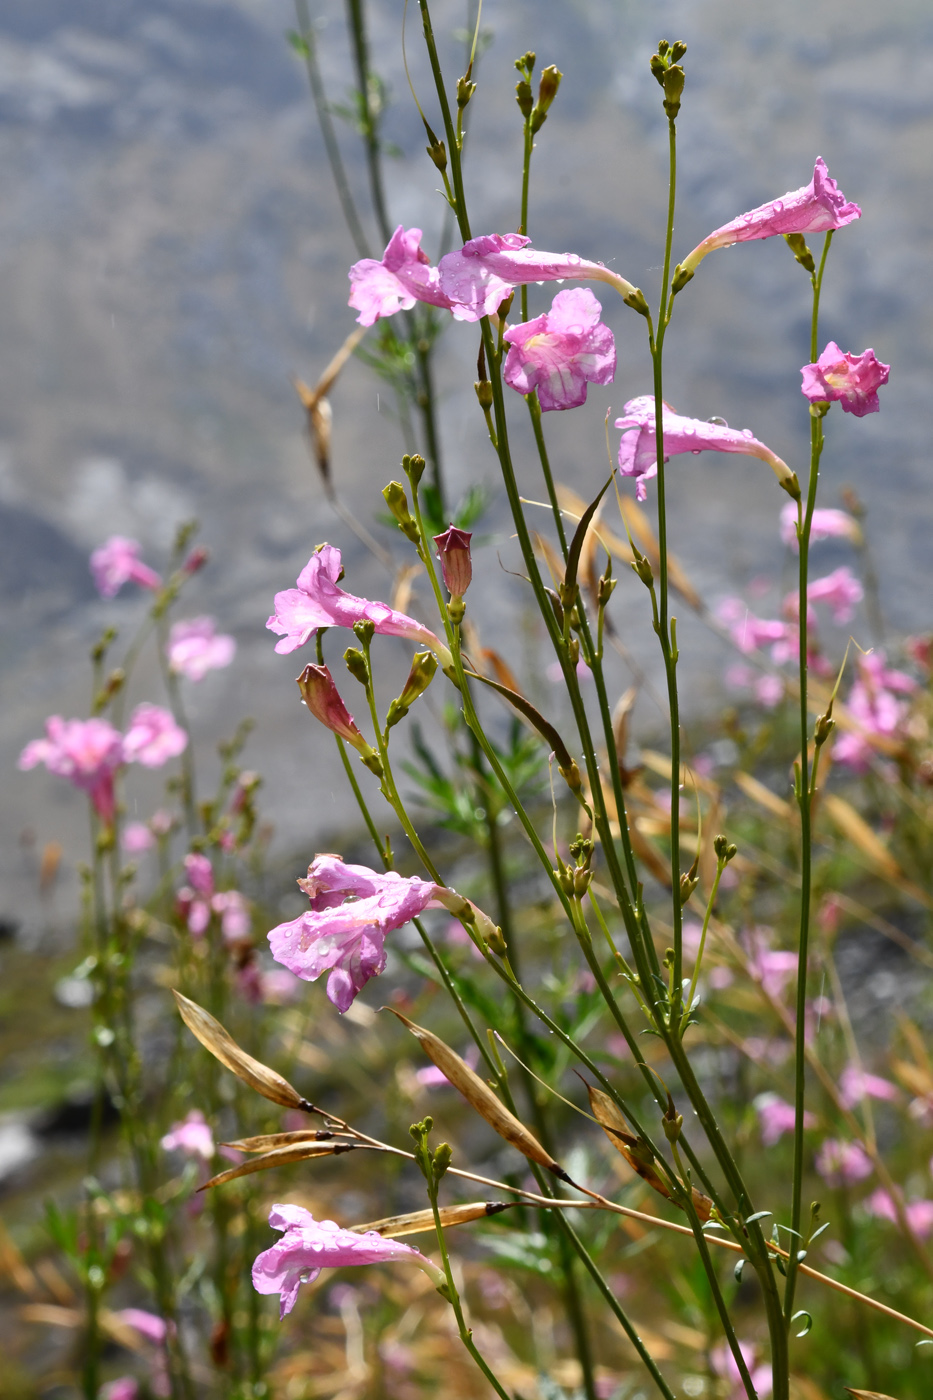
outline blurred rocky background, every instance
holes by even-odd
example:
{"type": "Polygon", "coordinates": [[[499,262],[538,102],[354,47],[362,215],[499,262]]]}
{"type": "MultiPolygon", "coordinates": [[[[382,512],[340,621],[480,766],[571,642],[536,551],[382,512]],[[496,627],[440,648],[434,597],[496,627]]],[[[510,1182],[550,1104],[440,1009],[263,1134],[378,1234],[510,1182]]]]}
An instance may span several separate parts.
{"type": "MultiPolygon", "coordinates": [[[[343,546],[351,591],[385,597],[390,579],[326,505],[307,450],[292,374],[312,383],[354,324],[345,299],[352,251],[341,221],[301,63],[285,38],[296,22],[289,0],[6,0],[0,11],[0,571],[4,623],[0,651],[0,927],[32,939],[74,907],[87,835],[84,796],[44,772],[17,774],[16,756],[49,714],[86,715],[90,698],[87,651],[110,619],[128,636],[146,603],[132,587],[111,605],[93,593],[87,553],[115,531],[141,539],[147,561],[161,568],[178,522],[196,516],[213,559],[187,596],[182,615],[211,611],[240,644],[236,664],[189,691],[194,731],[205,742],[229,733],[244,713],[258,720],[246,760],[265,774],[264,802],[282,851],[329,849],[348,816],[331,741],[298,706],[295,658],[276,657],[264,625],[275,590],[289,586],[320,539],[343,546]]],[[[865,217],[836,238],[824,299],[824,335],[857,352],[869,344],[893,367],[881,414],[861,421],[833,413],[822,478],[825,505],[850,483],[864,500],[891,633],[930,626],[927,577],[933,505],[929,484],[930,287],[933,13],[921,0],[827,0],[764,6],[719,0],[485,0],[482,25],[491,32],[471,113],[467,178],[474,231],[516,227],[521,153],[513,59],[532,46],[565,80],[535,153],[530,231],[539,246],[606,260],[655,297],[666,195],[666,129],[648,58],[661,35],[688,41],[675,256],[733,215],[808,182],[818,153],[865,217]]],[[[715,255],[679,301],[671,334],[666,397],[682,412],[748,426],[802,472],[808,431],[797,368],[807,360],[809,284],[780,239],[715,255]]],[[[671,472],[674,547],[709,599],[783,566],[775,518],[784,498],[761,463],[707,455],[677,460],[671,472]]],[[[444,468],[451,498],[477,476],[494,490],[470,604],[487,644],[502,647],[534,690],[535,636],[525,628],[516,554],[473,390],[476,331],[454,326],[439,350],[444,468]]],[[[391,92],[385,135],[401,152],[388,160],[392,221],[421,226],[434,253],[444,210],[401,64],[402,0],[371,0],[372,59],[391,92]]],[[[403,449],[383,385],[354,360],[334,391],[334,476],[355,513],[395,549],[390,532],[372,522],[403,449]]],[[[574,414],[548,415],[555,474],[586,495],[605,479],[604,413],[650,388],[641,320],[602,296],[620,348],[617,381],[574,414]]],[[[310,4],[330,99],[345,102],[352,75],[339,2],[310,4]]],[[[698,622],[682,630],[689,704],[695,712],[718,695],[723,650],[698,622]]],[[[435,20],[451,85],[461,71],[466,0],[436,0],[435,20]]],[[[639,658],[654,656],[640,590],[623,583],[614,603],[625,639],[639,658]]],[[[436,109],[414,12],[407,37],[413,80],[429,117],[436,109]]],[[[516,413],[521,488],[535,499],[543,490],[516,413]]],[[[338,124],[354,187],[365,200],[359,148],[351,128],[338,124]]],[[[161,699],[155,673],[140,673],[133,699],[161,699]]],[[[658,713],[640,699],[639,723],[650,728],[658,713]]],[[[550,289],[531,289],[536,310],[550,302],[550,289]]]]}

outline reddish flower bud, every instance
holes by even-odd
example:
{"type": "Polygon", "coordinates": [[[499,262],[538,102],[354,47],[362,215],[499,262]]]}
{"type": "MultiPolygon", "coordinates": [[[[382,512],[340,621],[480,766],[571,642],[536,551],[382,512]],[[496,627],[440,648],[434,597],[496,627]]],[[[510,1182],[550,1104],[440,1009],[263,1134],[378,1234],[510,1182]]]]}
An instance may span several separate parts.
{"type": "Polygon", "coordinates": [[[361,751],[369,747],[339,693],[327,665],[308,664],[297,681],[303,700],[312,714],[334,733],[361,751]]]}
{"type": "Polygon", "coordinates": [[[437,547],[445,584],[452,597],[462,597],[468,588],[472,578],[471,551],[470,547],[471,533],[459,529],[451,525],[444,534],[434,537],[434,541],[437,547]]]}
{"type": "Polygon", "coordinates": [[[189,553],[182,566],[182,571],[188,575],[192,575],[204,567],[208,561],[210,556],[209,551],[204,545],[198,545],[189,553]]]}

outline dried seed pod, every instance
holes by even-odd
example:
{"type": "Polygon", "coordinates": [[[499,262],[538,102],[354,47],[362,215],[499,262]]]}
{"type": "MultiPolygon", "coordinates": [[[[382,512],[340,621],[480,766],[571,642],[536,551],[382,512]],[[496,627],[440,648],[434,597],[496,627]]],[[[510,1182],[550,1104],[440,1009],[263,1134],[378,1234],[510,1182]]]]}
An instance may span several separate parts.
{"type": "MultiPolygon", "coordinates": [[[[592,1114],[616,1149],[634,1171],[654,1190],[668,1200],[674,1200],[668,1187],[656,1171],[652,1154],[645,1143],[630,1132],[627,1122],[611,1098],[600,1089],[587,1085],[592,1114]]],[[[701,1222],[708,1221],[712,1210],[712,1201],[703,1193],[692,1187],[693,1206],[701,1222]]]]}
{"type": "MultiPolygon", "coordinates": [[[[374,1232],[386,1238],[393,1238],[436,1230],[433,1212],[428,1209],[350,1227],[355,1233],[374,1232]]],[[[478,1202],[438,1208],[440,1222],[443,1227],[459,1225],[497,1214],[514,1206],[513,1202],[478,1202]]]]}
{"type": "Polygon", "coordinates": [[[274,1167],[319,1157],[337,1155],[368,1145],[345,1142],[339,1143],[300,1143],[278,1148],[263,1155],[258,1156],[218,1174],[198,1188],[199,1192],[240,1177],[270,1169],[274,1167]]]}
{"type": "Polygon", "coordinates": [[[220,1023],[200,1006],[173,989],[182,1019],[199,1041],[227,1068],[264,1097],[282,1106],[312,1111],[313,1106],[306,1100],[279,1074],[243,1051],[220,1023]]]}
{"type": "Polygon", "coordinates": [[[565,1171],[550,1155],[527,1128],[508,1110],[485,1082],[444,1042],[431,1032],[416,1025],[393,1008],[383,1008],[390,1010],[415,1036],[433,1062],[474,1109],[493,1127],[496,1132],[529,1159],[537,1163],[564,1181],[571,1181],[565,1171]]]}

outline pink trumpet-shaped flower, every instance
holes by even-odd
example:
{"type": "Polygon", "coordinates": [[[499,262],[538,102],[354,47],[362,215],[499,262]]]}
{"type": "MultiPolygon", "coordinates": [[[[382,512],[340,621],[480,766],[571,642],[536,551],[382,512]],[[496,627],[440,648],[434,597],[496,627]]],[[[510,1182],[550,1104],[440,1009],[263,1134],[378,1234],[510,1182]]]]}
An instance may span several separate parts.
{"type": "Polygon", "coordinates": [[[159,706],[144,702],[136,707],[132,714],[129,727],[123,739],[123,757],[125,762],[137,762],[148,768],[160,767],[170,759],[179,755],[187,747],[188,735],[176,722],[170,712],[159,706]]]}
{"type": "Polygon", "coordinates": [[[236,651],[236,642],[232,636],[215,632],[215,619],[205,616],[176,622],[171,628],[167,651],[168,662],[171,670],[194,682],[202,680],[210,670],[225,668],[231,664],[236,651]]]}
{"type": "Polygon", "coordinates": [[[555,254],[532,249],[528,238],[518,234],[493,234],[472,239],[460,249],[445,254],[438,266],[441,290],[455,303],[453,314],[461,320],[474,320],[492,314],[517,285],[558,280],[597,280],[613,285],[624,298],[635,294],[634,286],[602,264],[588,261],[575,254],[555,254]]]}
{"type": "Polygon", "coordinates": [[[142,587],[155,591],[161,586],[161,577],[139,559],[140,544],[135,540],[120,536],[112,536],[106,543],[91,554],[90,565],[96,588],[103,598],[113,598],[126,582],[133,582],[142,587]]]}
{"type": "Polygon", "coordinates": [[[536,390],[541,411],[570,409],[586,402],[587,382],[605,385],[613,381],[616,365],[615,343],[611,330],[601,323],[601,304],[587,287],[559,292],[553,300],[551,310],[525,323],[509,327],[503,338],[510,346],[504,368],[505,382],[524,396],[536,390]]]}
{"type": "MultiPolygon", "coordinates": [[[[856,545],[862,543],[862,532],[858,521],[845,511],[832,508],[815,508],[811,521],[810,544],[831,538],[846,538],[856,545]]],[[[788,501],[782,508],[780,516],[780,532],[783,543],[790,548],[798,548],[797,531],[797,505],[792,501],[788,501]]]]}
{"type": "Polygon", "coordinates": [[[345,1012],[367,981],[385,969],[385,935],[413,919],[434,901],[439,887],[415,877],[405,878],[392,871],[381,875],[362,866],[346,865],[337,856],[321,855],[310,865],[307,878],[298,881],[311,900],[311,909],[295,920],[277,926],[268,935],[273,957],[297,976],[312,982],[328,971],[327,996],[340,1012],[345,1012]]]}
{"type": "MultiPolygon", "coordinates": [[[[684,453],[697,454],[704,450],[746,454],[758,457],[769,465],[782,485],[795,483],[794,475],[786,464],[748,430],[736,430],[721,422],[711,422],[683,417],[663,402],[662,409],[663,447],[665,458],[684,453]]],[[[644,395],[628,401],[624,407],[624,416],[614,422],[623,432],[618,457],[620,474],[637,478],[637,499],[646,500],[645,482],[657,475],[656,411],[654,396],[644,395]]]]}
{"type": "Polygon", "coordinates": [[[829,176],[825,162],[818,156],[810,183],[739,216],[708,235],[688,256],[681,265],[682,271],[692,274],[705,256],[711,251],[740,242],[757,240],[780,235],[818,233],[841,228],[861,216],[860,206],[846,200],[833,179],[829,176]]]}
{"type": "Polygon", "coordinates": [[[125,758],[123,736],[107,721],[99,718],[66,720],[56,714],[46,720],[46,738],[32,740],[22,751],[18,763],[20,770],[28,770],[42,763],[51,773],[65,778],[78,788],[88,793],[101,820],[109,825],[114,817],[114,774],[125,758]]]}
{"type": "Polygon", "coordinates": [[[283,638],[275,646],[276,653],[288,654],[307,642],[320,627],[340,626],[350,628],[358,621],[371,620],[377,633],[402,637],[428,647],[436,655],[443,666],[452,666],[452,658],[448,649],[429,628],[381,603],[356,597],[339,588],[337,581],[341,573],[341,554],[337,548],[325,544],[319,548],[299,575],[296,588],[276,593],[274,602],[275,610],[266,623],[267,628],[283,638]]]}
{"type": "Polygon", "coordinates": [[[418,300],[451,311],[457,318],[459,309],[440,288],[438,268],[431,265],[427,256],[420,247],[422,232],[419,228],[405,229],[400,224],[393,234],[381,260],[363,259],[352,266],[349,273],[351,288],[349,305],[359,311],[358,322],[364,326],[371,326],[378,319],[412,307],[418,300]]]}
{"type": "Polygon", "coordinates": [[[270,1210],[269,1223],[273,1228],[284,1232],[280,1240],[256,1258],[252,1272],[253,1286],[259,1294],[280,1294],[280,1318],[284,1318],[294,1307],[300,1283],[314,1281],[322,1269],[402,1261],[413,1263],[429,1274],[436,1285],[444,1280],[442,1272],[414,1248],[399,1241],[385,1238],[373,1231],[359,1233],[342,1228],[332,1221],[316,1221],[309,1211],[297,1205],[277,1204],[270,1210]]]}
{"type": "Polygon", "coordinates": [[[888,382],[890,366],[880,362],[871,348],[856,356],[842,350],[831,340],[815,363],[802,367],[802,393],[811,402],[840,401],[844,412],[860,417],[879,411],[878,389],[888,382]]]}

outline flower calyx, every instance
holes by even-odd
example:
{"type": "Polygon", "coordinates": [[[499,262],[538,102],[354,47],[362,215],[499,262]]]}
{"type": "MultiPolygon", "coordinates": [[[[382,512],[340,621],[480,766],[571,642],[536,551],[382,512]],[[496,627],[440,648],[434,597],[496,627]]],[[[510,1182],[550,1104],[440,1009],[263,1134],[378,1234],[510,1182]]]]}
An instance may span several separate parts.
{"type": "Polygon", "coordinates": [[[389,511],[397,522],[399,528],[412,543],[419,544],[420,536],[417,523],[410,512],[406,493],[404,487],[397,481],[393,480],[383,489],[382,493],[389,511]]]}

